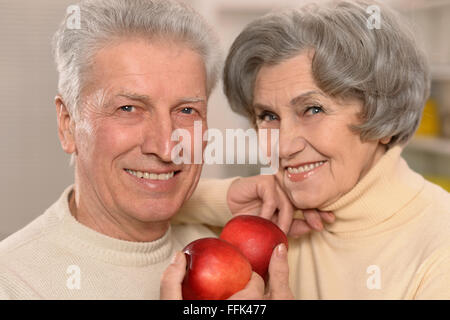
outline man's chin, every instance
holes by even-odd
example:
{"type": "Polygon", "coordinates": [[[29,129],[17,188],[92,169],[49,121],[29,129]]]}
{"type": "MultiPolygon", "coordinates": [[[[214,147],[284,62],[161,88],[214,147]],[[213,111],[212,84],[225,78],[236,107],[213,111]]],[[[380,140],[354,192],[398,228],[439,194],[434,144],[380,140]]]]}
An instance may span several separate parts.
{"type": "Polygon", "coordinates": [[[183,202],[178,195],[175,199],[175,197],[166,198],[168,197],[157,197],[150,199],[140,199],[128,200],[119,207],[122,209],[118,209],[124,214],[132,219],[137,220],[141,222],[154,222],[168,220],[177,213],[181,206],[183,202]]]}

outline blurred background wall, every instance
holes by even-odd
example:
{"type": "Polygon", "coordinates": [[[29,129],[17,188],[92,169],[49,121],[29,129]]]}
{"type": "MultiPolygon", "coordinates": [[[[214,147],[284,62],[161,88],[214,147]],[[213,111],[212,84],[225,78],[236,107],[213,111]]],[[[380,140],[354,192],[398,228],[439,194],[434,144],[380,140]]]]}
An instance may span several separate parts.
{"type": "MultiPolygon", "coordinates": [[[[24,226],[39,215],[57,199],[65,187],[73,182],[73,169],[69,167],[69,157],[61,150],[57,136],[55,107],[53,101],[56,92],[57,76],[51,54],[50,39],[63,17],[68,6],[77,2],[68,0],[0,0],[0,96],[1,100],[0,129],[0,240],[24,226]]],[[[399,10],[410,20],[426,50],[432,66],[433,75],[432,96],[425,109],[424,120],[418,134],[403,154],[410,165],[429,179],[449,189],[450,167],[450,0],[392,0],[387,2],[399,10]]],[[[221,36],[224,54],[233,40],[246,24],[256,17],[273,10],[300,4],[301,0],[187,0],[216,27],[221,36]]],[[[231,112],[224,97],[221,82],[209,101],[209,127],[223,129],[228,128],[249,128],[247,121],[231,112]]],[[[204,167],[203,177],[227,177],[237,175],[246,176],[258,173],[258,167],[249,165],[212,165],[204,167]]]]}

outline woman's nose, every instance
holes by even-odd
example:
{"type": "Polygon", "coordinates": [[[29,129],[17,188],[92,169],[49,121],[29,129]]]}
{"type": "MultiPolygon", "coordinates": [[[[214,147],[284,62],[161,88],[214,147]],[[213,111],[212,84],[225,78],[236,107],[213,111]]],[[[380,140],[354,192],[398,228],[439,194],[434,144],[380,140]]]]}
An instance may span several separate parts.
{"type": "Polygon", "coordinates": [[[304,136],[303,129],[296,123],[294,119],[283,119],[280,124],[279,141],[279,155],[281,159],[289,159],[293,157],[304,149],[306,144],[304,136]]]}

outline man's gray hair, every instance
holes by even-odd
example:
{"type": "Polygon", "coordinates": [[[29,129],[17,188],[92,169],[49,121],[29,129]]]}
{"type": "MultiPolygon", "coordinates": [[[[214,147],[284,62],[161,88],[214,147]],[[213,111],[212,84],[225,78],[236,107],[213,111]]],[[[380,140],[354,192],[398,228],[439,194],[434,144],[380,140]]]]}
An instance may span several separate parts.
{"type": "Polygon", "coordinates": [[[184,3],[172,0],[88,0],[79,2],[80,28],[69,28],[67,22],[72,17],[68,14],[53,37],[53,52],[59,74],[58,89],[70,112],[73,116],[78,117],[80,97],[94,56],[98,50],[114,40],[135,35],[148,39],[155,37],[163,37],[164,39],[181,41],[201,55],[205,64],[207,79],[207,92],[208,96],[216,85],[221,65],[221,57],[219,47],[218,38],[212,29],[198,13],[184,3]]]}
{"type": "Polygon", "coordinates": [[[413,135],[420,121],[424,105],[429,96],[430,88],[430,79],[429,68],[424,54],[415,41],[413,34],[393,10],[373,1],[333,1],[319,4],[309,4],[300,8],[271,13],[255,20],[244,29],[234,42],[225,63],[224,80],[224,91],[233,110],[250,118],[254,121],[253,98],[254,85],[258,72],[263,65],[275,65],[311,49],[313,50],[312,69],[313,76],[319,88],[330,96],[339,97],[357,97],[363,101],[362,124],[358,126],[352,126],[360,135],[363,141],[392,137],[389,146],[406,143],[413,135]],[[376,5],[380,10],[380,24],[378,29],[369,28],[367,24],[370,15],[366,11],[371,5],[376,5]]]}

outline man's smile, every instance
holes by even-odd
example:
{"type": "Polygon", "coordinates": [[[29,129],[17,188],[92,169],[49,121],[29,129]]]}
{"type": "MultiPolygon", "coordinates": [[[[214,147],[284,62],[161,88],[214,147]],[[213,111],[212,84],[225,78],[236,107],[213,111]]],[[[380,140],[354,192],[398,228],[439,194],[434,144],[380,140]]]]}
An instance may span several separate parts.
{"type": "Polygon", "coordinates": [[[128,169],[124,169],[126,172],[135,176],[138,178],[154,180],[168,180],[174,177],[174,175],[182,171],[180,170],[174,171],[160,172],[162,173],[155,172],[141,171],[128,169]]]}

